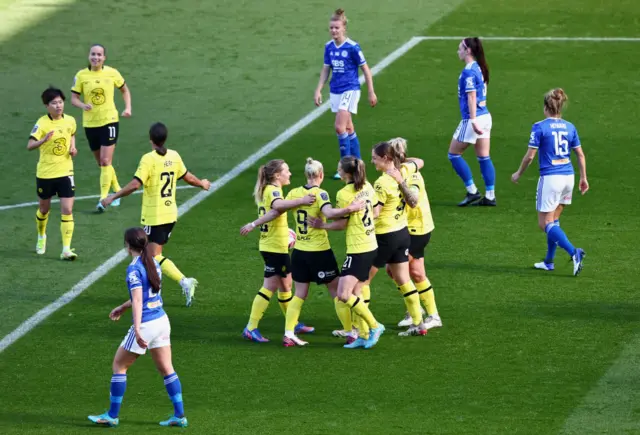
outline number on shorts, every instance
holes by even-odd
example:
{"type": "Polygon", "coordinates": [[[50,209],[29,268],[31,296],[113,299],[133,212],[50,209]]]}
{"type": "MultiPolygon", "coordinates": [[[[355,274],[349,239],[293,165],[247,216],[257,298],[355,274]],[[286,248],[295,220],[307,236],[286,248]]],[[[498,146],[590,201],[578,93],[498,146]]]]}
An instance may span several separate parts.
{"type": "Polygon", "coordinates": [[[551,131],[554,137],[555,147],[555,151],[556,155],[561,156],[565,156],[569,154],[568,144],[568,140],[565,138],[569,135],[567,131],[551,131]]]}
{"type": "Polygon", "coordinates": [[[151,234],[151,230],[150,226],[144,226],[144,228],[143,228],[146,235],[149,236],[151,234]]]}
{"type": "MultiPolygon", "coordinates": [[[[258,210],[259,216],[260,217],[265,215],[266,214],[266,210],[265,207],[260,206],[258,210]]],[[[268,226],[265,222],[265,224],[260,225],[260,231],[263,232],[268,232],[268,226]]]]}
{"type": "Polygon", "coordinates": [[[75,188],[74,180],[74,176],[69,176],[70,183],[72,188],[75,188]]]}
{"type": "Polygon", "coordinates": [[[347,255],[343,264],[343,269],[347,269],[351,268],[352,261],[352,257],[353,256],[347,255]]]}
{"type": "Polygon", "coordinates": [[[308,214],[307,211],[303,210],[298,210],[297,213],[297,223],[299,224],[298,228],[298,232],[301,234],[307,234],[308,232],[308,227],[307,218],[308,214]]]}
{"type": "Polygon", "coordinates": [[[170,172],[164,172],[160,174],[160,180],[165,182],[161,190],[160,195],[164,198],[172,196],[172,188],[175,174],[173,170],[170,172]]]}
{"type": "Polygon", "coordinates": [[[370,200],[366,200],[366,203],[364,215],[363,214],[362,221],[365,228],[366,228],[372,225],[372,220],[370,214],[371,213],[372,214],[373,213],[373,209],[372,204],[370,200]]]}
{"type": "Polygon", "coordinates": [[[114,126],[108,126],[109,136],[110,140],[115,139],[116,137],[116,127],[114,126]]]}

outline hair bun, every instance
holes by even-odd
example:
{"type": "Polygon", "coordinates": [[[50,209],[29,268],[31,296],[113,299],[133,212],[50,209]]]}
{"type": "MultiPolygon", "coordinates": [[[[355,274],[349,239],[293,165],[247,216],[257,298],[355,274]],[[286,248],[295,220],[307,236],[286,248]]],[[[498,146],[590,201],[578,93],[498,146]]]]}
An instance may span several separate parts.
{"type": "Polygon", "coordinates": [[[309,156],[306,160],[306,164],[311,164],[313,161],[314,160],[310,157],[309,156]]]}
{"type": "Polygon", "coordinates": [[[334,13],[337,15],[344,15],[345,11],[343,10],[345,9],[340,8],[336,9],[334,13]]]}

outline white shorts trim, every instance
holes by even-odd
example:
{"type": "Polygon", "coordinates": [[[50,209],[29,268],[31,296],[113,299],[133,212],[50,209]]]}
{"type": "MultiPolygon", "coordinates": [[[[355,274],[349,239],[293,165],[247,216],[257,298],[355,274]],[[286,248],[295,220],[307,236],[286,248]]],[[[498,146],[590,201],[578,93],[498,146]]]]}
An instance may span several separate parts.
{"type": "Polygon", "coordinates": [[[536,197],[536,208],[538,212],[550,212],[555,211],[559,204],[566,205],[571,204],[575,179],[573,174],[569,175],[546,175],[539,178],[536,197]]]}
{"type": "MultiPolygon", "coordinates": [[[[142,337],[148,344],[147,348],[151,349],[168,346],[170,345],[170,335],[171,329],[169,320],[167,314],[157,319],[147,322],[142,323],[140,327],[142,337]]],[[[138,344],[135,338],[134,326],[132,325],[120,345],[123,349],[143,356],[146,352],[146,349],[142,349],[138,344]]]]}
{"type": "Polygon", "coordinates": [[[353,114],[357,114],[358,107],[358,103],[360,99],[361,94],[361,90],[349,90],[351,91],[346,91],[341,94],[330,94],[330,103],[332,112],[336,113],[341,110],[347,111],[353,114]]]}
{"type": "Polygon", "coordinates": [[[453,139],[463,143],[476,144],[477,139],[490,138],[490,133],[492,126],[492,118],[490,113],[489,113],[478,116],[475,120],[479,128],[483,131],[483,135],[477,135],[474,130],[469,119],[462,120],[459,124],[453,135],[453,139]]]}

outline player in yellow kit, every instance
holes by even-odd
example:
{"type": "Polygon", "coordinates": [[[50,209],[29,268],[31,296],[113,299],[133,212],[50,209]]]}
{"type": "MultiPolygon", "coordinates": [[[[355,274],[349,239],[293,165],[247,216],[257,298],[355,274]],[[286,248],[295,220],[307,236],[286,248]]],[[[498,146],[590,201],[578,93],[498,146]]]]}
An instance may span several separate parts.
{"type": "MultiPolygon", "coordinates": [[[[388,140],[402,164],[402,173],[413,172],[406,179],[411,189],[418,193],[418,204],[414,207],[409,207],[407,211],[408,227],[411,239],[409,251],[409,270],[411,279],[415,284],[420,299],[425,308],[428,315],[424,322],[427,329],[441,327],[442,323],[437,308],[433,288],[426,274],[424,259],[425,249],[430,240],[434,225],[425,183],[423,178],[419,171],[425,163],[420,159],[414,158],[407,158],[407,141],[401,137],[388,140]]],[[[398,326],[412,326],[411,316],[407,313],[404,319],[398,323],[398,326]]]]}
{"type": "MultiPolygon", "coordinates": [[[[362,319],[370,331],[368,339],[361,330],[361,335],[354,341],[345,345],[344,348],[371,348],[377,343],[385,328],[382,324],[378,323],[366,304],[361,297],[361,287],[368,278],[373,261],[376,256],[378,247],[375,235],[374,214],[374,205],[377,201],[376,194],[370,183],[366,179],[365,165],[363,161],[352,156],[346,156],[341,159],[338,168],[338,173],[346,185],[337,193],[337,208],[345,208],[356,201],[361,201],[365,203],[363,209],[328,223],[316,218],[309,218],[309,222],[314,228],[334,230],[346,230],[346,255],[338,285],[338,297],[342,304],[346,304],[351,311],[362,319]]],[[[344,329],[350,329],[347,324],[344,329]]]]}
{"type": "MultiPolygon", "coordinates": [[[[316,199],[314,194],[307,194],[301,198],[294,200],[285,200],[281,186],[290,185],[291,172],[286,162],[280,159],[275,159],[260,167],[254,193],[254,198],[258,208],[259,219],[243,226],[241,230],[242,236],[247,234],[253,229],[259,226],[260,232],[259,249],[264,261],[264,272],[263,285],[254,298],[248,323],[243,332],[243,337],[253,342],[269,342],[267,338],[263,337],[258,329],[259,323],[274,293],[278,290],[278,301],[282,312],[286,316],[289,304],[293,297],[291,291],[292,282],[291,271],[291,263],[289,255],[289,231],[286,211],[301,205],[312,205],[316,199]]],[[[295,333],[310,333],[314,331],[313,327],[298,323],[295,327],[295,333]]]]}
{"type": "MultiPolygon", "coordinates": [[[[119,116],[114,100],[114,89],[118,88],[122,93],[125,104],[125,108],[121,115],[125,117],[131,117],[131,93],[121,74],[114,68],[104,65],[106,58],[106,48],[100,44],[95,44],[90,47],[88,67],[81,70],[76,74],[72,88],[72,104],[83,110],[83,124],[88,142],[100,169],[100,199],[106,198],[111,188],[116,192],[120,189],[115,171],[112,165],[113,156],[119,133],[119,116]],[[83,95],[83,101],[79,98],[83,95]]],[[[98,201],[97,211],[104,211],[102,203],[98,201]]],[[[112,207],[119,205],[119,199],[112,203],[112,207]]]]}
{"type": "Polygon", "coordinates": [[[149,239],[149,247],[152,251],[154,257],[161,267],[162,273],[179,283],[186,298],[186,305],[191,306],[198,281],[193,278],[187,278],[176,266],[172,261],[162,255],[163,245],[167,243],[178,218],[176,198],[176,185],[178,180],[182,179],[190,185],[206,190],[210,189],[210,182],[205,179],[201,180],[187,170],[180,156],[176,151],[166,148],[165,143],[168,136],[168,131],[165,125],[159,122],[152,125],[149,132],[150,142],[153,150],[142,157],[132,181],[119,191],[101,200],[102,206],[107,207],[115,200],[129,195],[141,187],[144,187],[142,203],[141,222],[149,239]]]}
{"type": "Polygon", "coordinates": [[[379,211],[378,216],[375,222],[378,251],[369,275],[369,279],[363,289],[363,293],[371,292],[368,285],[380,269],[389,264],[393,278],[403,296],[408,311],[412,318],[412,323],[407,333],[401,331],[400,335],[425,335],[427,331],[423,322],[418,293],[409,273],[409,260],[410,236],[408,228],[406,205],[415,206],[418,202],[418,196],[416,192],[412,191],[405,180],[406,176],[415,171],[416,167],[412,165],[406,167],[407,174],[403,175],[401,171],[401,164],[393,148],[389,142],[381,142],[374,146],[372,152],[372,161],[376,167],[383,174],[375,181],[374,186],[378,200],[375,206],[379,211]]]}
{"type": "Polygon", "coordinates": [[[55,194],[60,198],[61,210],[61,230],[63,247],[60,259],[74,261],[77,256],[70,247],[74,228],[74,224],[72,212],[75,194],[75,187],[73,175],[73,157],[78,153],[75,145],[76,123],[75,118],[64,114],[64,93],[59,89],[51,87],[43,92],[41,96],[43,103],[47,109],[48,114],[39,118],[32,130],[27,146],[27,150],[39,149],[40,154],[37,166],[36,183],[39,205],[36,215],[38,238],[35,252],[42,256],[46,250],[46,230],[52,198],[55,194]]]}
{"type": "MultiPolygon", "coordinates": [[[[288,306],[286,312],[285,333],[283,343],[285,347],[298,346],[303,346],[309,343],[298,338],[295,333],[295,328],[298,322],[303,304],[307,297],[310,283],[314,282],[319,285],[326,285],[336,305],[337,312],[339,312],[337,293],[339,271],[335,256],[331,248],[326,230],[313,228],[309,224],[308,218],[332,219],[343,216],[352,212],[362,209],[364,202],[357,201],[343,209],[334,209],[331,204],[329,194],[319,187],[324,179],[323,165],[319,161],[307,158],[305,169],[306,184],[291,190],[286,197],[287,201],[298,201],[309,195],[313,195],[316,199],[314,203],[307,205],[300,205],[292,209],[296,226],[296,244],[291,256],[291,264],[292,278],[295,285],[295,294],[288,306]]],[[[256,221],[256,225],[263,225],[281,216],[282,212],[273,209],[256,221]]],[[[349,320],[348,327],[352,328],[349,320]]],[[[350,317],[348,309],[346,314],[350,317]]]]}

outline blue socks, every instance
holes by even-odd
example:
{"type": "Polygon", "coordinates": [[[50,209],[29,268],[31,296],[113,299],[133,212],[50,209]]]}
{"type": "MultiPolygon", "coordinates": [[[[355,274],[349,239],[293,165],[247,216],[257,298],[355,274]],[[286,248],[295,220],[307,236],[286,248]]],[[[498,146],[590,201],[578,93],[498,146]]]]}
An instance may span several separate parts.
{"type": "Polygon", "coordinates": [[[340,153],[340,157],[342,158],[346,156],[351,155],[350,143],[349,134],[346,132],[342,132],[344,133],[338,134],[339,147],[340,153]]]}
{"type": "Polygon", "coordinates": [[[113,374],[111,381],[110,394],[110,408],[108,413],[111,418],[116,418],[118,417],[123,398],[126,388],[126,384],[127,374],[113,374]]]}
{"type": "MultiPolygon", "coordinates": [[[[554,241],[553,243],[548,237],[547,240],[547,253],[545,258],[544,261],[546,264],[550,264],[554,263],[555,251],[556,253],[557,243],[554,241]]],[[[559,220],[555,220],[554,224],[560,227],[559,220]]]]}
{"type": "Polygon", "coordinates": [[[184,415],[184,408],[183,404],[181,384],[177,374],[173,373],[164,377],[164,383],[169,397],[173,404],[175,417],[182,418],[184,415]]]}
{"type": "Polygon", "coordinates": [[[574,256],[576,250],[574,246],[571,244],[566,235],[559,225],[553,222],[546,225],[545,230],[547,236],[548,244],[555,243],[563,249],[572,257],[574,256]]]}
{"type": "MultiPolygon", "coordinates": [[[[468,187],[474,185],[473,177],[469,166],[466,161],[462,157],[462,155],[449,153],[448,157],[457,175],[461,178],[467,188],[468,187]]],[[[471,193],[476,193],[474,192],[468,192],[471,193]]]]}
{"type": "Polygon", "coordinates": [[[480,167],[482,176],[485,183],[487,193],[486,197],[491,200],[495,199],[495,195],[494,191],[495,187],[495,177],[496,179],[495,168],[489,155],[484,157],[477,157],[480,167]]]}
{"type": "Polygon", "coordinates": [[[355,131],[348,136],[348,137],[350,144],[350,151],[351,155],[358,158],[359,159],[361,159],[360,147],[358,138],[355,131]]]}

